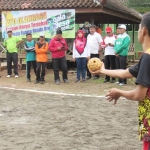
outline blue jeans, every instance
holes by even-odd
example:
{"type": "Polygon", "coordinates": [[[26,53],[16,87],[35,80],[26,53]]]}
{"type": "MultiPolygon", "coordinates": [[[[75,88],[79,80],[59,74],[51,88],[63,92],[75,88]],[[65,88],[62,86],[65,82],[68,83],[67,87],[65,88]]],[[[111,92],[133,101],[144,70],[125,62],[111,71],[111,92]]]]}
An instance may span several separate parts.
{"type": "Polygon", "coordinates": [[[85,79],[86,73],[86,67],[87,61],[85,57],[81,58],[76,58],[77,70],[77,79],[80,80],[80,74],[82,74],[82,79],[85,79]]]}

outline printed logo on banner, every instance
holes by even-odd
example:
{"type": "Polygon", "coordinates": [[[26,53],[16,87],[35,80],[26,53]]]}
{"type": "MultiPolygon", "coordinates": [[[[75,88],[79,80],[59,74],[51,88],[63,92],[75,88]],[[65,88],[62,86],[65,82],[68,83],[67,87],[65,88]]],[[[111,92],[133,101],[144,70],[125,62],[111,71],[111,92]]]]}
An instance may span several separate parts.
{"type": "Polygon", "coordinates": [[[63,37],[66,38],[74,38],[75,36],[75,11],[74,9],[71,9],[67,10],[46,10],[26,11],[3,11],[2,14],[2,37],[5,38],[7,37],[7,32],[8,30],[12,30],[14,36],[18,36],[24,39],[27,33],[32,33],[33,38],[38,38],[40,32],[44,32],[46,38],[51,38],[55,36],[56,32],[56,30],[60,27],[63,32],[63,37]]]}

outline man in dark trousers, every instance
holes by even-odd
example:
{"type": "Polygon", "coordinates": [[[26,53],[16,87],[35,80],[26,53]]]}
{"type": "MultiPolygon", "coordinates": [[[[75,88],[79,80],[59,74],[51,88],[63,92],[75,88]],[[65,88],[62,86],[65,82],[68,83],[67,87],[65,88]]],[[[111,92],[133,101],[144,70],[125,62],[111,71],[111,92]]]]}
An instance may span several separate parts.
{"type": "Polygon", "coordinates": [[[5,39],[4,42],[4,47],[6,47],[7,51],[7,75],[7,76],[5,77],[10,78],[12,74],[12,61],[14,65],[14,70],[15,78],[16,78],[20,77],[18,75],[18,53],[17,46],[24,41],[20,38],[15,36],[14,37],[12,31],[10,30],[7,31],[8,36],[9,37],[5,39]]]}
{"type": "Polygon", "coordinates": [[[45,79],[44,79],[45,77],[47,64],[48,58],[47,51],[48,53],[48,44],[45,40],[45,36],[44,33],[40,33],[39,41],[35,44],[36,59],[37,65],[36,75],[36,79],[35,84],[42,83],[40,84],[44,84],[45,83],[45,79]]]}
{"type": "MultiPolygon", "coordinates": [[[[125,25],[121,25],[117,27],[120,29],[120,36],[119,34],[115,42],[114,47],[115,52],[116,56],[116,69],[126,69],[127,65],[126,66],[128,52],[130,43],[130,38],[128,34],[126,32],[126,27],[125,25]]],[[[127,80],[125,79],[119,79],[116,83],[120,85],[121,86],[125,86],[123,85],[127,84],[127,80]]]]}
{"type": "MultiPolygon", "coordinates": [[[[113,34],[112,29],[111,27],[107,27],[106,30],[107,35],[105,36],[103,40],[102,47],[105,48],[104,54],[105,58],[104,61],[106,70],[107,69],[112,69],[112,70],[116,69],[115,59],[116,59],[115,53],[114,50],[114,44],[116,40],[117,37],[113,34]]],[[[104,83],[108,82],[115,83],[115,78],[111,78],[113,79],[110,81],[110,77],[108,76],[106,76],[104,82],[104,83]]]]}
{"type": "Polygon", "coordinates": [[[31,65],[33,66],[34,72],[36,76],[36,58],[35,47],[35,43],[37,43],[33,40],[32,39],[32,35],[33,34],[29,33],[26,35],[27,41],[25,43],[24,47],[26,51],[26,70],[27,78],[27,82],[31,82],[31,74],[30,76],[31,65]]]}
{"type": "MultiPolygon", "coordinates": [[[[99,54],[101,50],[101,44],[103,41],[103,40],[100,34],[96,32],[96,26],[94,25],[92,25],[88,28],[90,29],[90,33],[87,38],[87,45],[90,51],[90,58],[96,57],[99,58],[99,54]]],[[[86,78],[87,80],[91,78],[91,72],[90,74],[89,70],[87,70],[87,78],[86,78]]],[[[95,75],[97,76],[94,76],[94,79],[99,79],[99,75],[95,75]]]]}
{"type": "Polygon", "coordinates": [[[66,52],[68,48],[66,41],[62,36],[62,32],[61,29],[58,29],[56,32],[56,36],[52,39],[51,40],[49,44],[49,49],[52,55],[52,59],[54,74],[54,79],[56,84],[59,85],[60,83],[59,71],[61,68],[62,72],[62,76],[64,83],[69,83],[68,80],[67,71],[68,73],[67,65],[66,56],[66,52]]]}

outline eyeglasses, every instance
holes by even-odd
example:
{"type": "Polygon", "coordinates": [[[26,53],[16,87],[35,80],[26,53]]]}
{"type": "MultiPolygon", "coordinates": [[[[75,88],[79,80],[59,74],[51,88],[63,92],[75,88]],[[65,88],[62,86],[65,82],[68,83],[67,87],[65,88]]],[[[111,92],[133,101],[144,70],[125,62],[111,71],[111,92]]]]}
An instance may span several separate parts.
{"type": "Polygon", "coordinates": [[[108,35],[110,32],[107,32],[108,35]]]}

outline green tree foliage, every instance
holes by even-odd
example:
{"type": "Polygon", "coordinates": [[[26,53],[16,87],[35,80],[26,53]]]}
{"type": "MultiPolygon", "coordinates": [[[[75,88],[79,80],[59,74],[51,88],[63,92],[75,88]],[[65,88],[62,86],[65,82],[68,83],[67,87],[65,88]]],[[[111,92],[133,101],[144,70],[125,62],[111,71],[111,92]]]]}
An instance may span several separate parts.
{"type": "Polygon", "coordinates": [[[128,3],[129,6],[132,7],[150,7],[150,0],[129,0],[128,3]]]}

